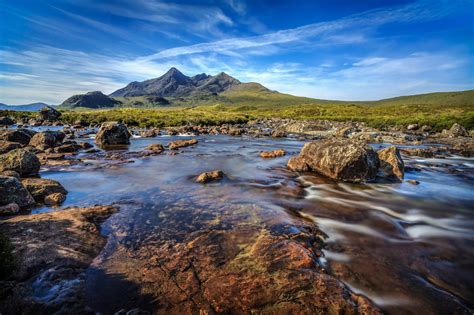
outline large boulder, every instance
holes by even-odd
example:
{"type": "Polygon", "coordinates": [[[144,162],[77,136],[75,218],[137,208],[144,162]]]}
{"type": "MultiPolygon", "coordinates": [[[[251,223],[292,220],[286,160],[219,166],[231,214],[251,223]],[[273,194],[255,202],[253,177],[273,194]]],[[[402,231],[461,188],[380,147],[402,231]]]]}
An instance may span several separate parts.
{"type": "Polygon", "coordinates": [[[0,154],[2,154],[6,153],[15,149],[21,148],[22,145],[20,143],[16,142],[6,141],[0,140],[0,154]]]}
{"type": "Polygon", "coordinates": [[[404,163],[400,153],[396,146],[391,146],[378,151],[377,153],[380,163],[380,173],[383,177],[396,178],[401,181],[404,177],[404,163]]]}
{"type": "Polygon", "coordinates": [[[56,181],[51,179],[35,178],[26,178],[21,181],[23,185],[30,193],[37,202],[44,202],[46,197],[50,195],[55,193],[59,193],[64,195],[68,194],[66,190],[60,183],[56,181]]]}
{"type": "Polygon", "coordinates": [[[17,129],[15,130],[10,129],[6,130],[0,131],[0,140],[4,141],[17,142],[22,144],[23,145],[27,145],[29,142],[31,138],[36,132],[26,129],[17,129]]]}
{"type": "Polygon", "coordinates": [[[38,118],[41,120],[48,121],[54,121],[59,119],[61,115],[61,113],[57,110],[54,108],[50,106],[45,106],[40,110],[38,114],[38,118]]]}
{"type": "Polygon", "coordinates": [[[455,122],[449,130],[443,130],[442,134],[445,136],[450,137],[469,137],[469,134],[465,128],[461,125],[455,122]]]}
{"type": "Polygon", "coordinates": [[[33,205],[35,202],[33,198],[29,192],[20,182],[17,178],[8,176],[0,176],[0,206],[8,205],[12,203],[16,204],[20,207],[27,207],[33,205]]]}
{"type": "Polygon", "coordinates": [[[124,124],[116,122],[104,122],[101,126],[95,138],[95,143],[102,145],[111,145],[128,144],[130,143],[129,139],[131,136],[130,132],[124,124]]]}
{"type": "Polygon", "coordinates": [[[329,139],[331,140],[317,141],[306,143],[301,151],[299,156],[291,158],[287,165],[291,170],[298,171],[305,171],[312,170],[333,179],[346,181],[357,182],[375,179],[379,165],[378,157],[374,150],[366,143],[348,140],[336,139],[329,139]]]}
{"type": "Polygon", "coordinates": [[[36,134],[30,139],[29,145],[34,147],[37,148],[44,149],[52,147],[54,147],[56,143],[56,138],[54,134],[49,132],[40,132],[36,134]]]}
{"type": "Polygon", "coordinates": [[[10,117],[6,117],[2,116],[1,118],[0,116],[0,125],[5,126],[13,125],[15,122],[10,117]]]}
{"type": "Polygon", "coordinates": [[[16,149],[7,153],[0,155],[0,172],[7,171],[15,171],[21,175],[26,175],[37,174],[40,169],[40,162],[35,154],[25,149],[16,149]]]}

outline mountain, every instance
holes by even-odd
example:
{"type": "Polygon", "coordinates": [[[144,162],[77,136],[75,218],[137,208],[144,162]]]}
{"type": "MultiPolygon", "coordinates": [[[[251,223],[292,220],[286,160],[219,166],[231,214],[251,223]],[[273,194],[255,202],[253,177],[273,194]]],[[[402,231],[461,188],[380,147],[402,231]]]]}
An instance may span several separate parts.
{"type": "Polygon", "coordinates": [[[4,110],[21,111],[38,111],[42,108],[46,106],[51,106],[45,103],[39,102],[37,103],[28,104],[22,105],[9,105],[1,103],[0,104],[0,110],[4,110]]]}
{"type": "Polygon", "coordinates": [[[213,76],[208,75],[204,73],[189,77],[180,72],[179,70],[173,67],[165,74],[157,78],[148,80],[141,82],[133,82],[122,88],[110,94],[111,97],[125,97],[148,96],[173,97],[185,97],[198,95],[215,94],[221,93],[243,84],[238,80],[224,73],[213,76]]]}
{"type": "Polygon", "coordinates": [[[121,102],[110,97],[106,95],[99,91],[92,91],[94,92],[89,92],[85,94],[74,95],[63,102],[60,106],[66,108],[75,108],[80,107],[96,109],[99,108],[109,108],[114,107],[121,104],[121,102]]]}

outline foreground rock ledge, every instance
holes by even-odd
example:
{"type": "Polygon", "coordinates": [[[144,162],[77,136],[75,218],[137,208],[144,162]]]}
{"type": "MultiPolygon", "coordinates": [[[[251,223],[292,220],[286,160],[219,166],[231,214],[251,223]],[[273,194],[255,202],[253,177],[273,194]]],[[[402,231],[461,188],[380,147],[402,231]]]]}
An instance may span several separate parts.
{"type": "Polygon", "coordinates": [[[42,314],[51,313],[84,314],[84,292],[85,276],[84,271],[98,254],[105,244],[106,240],[100,233],[100,224],[119,209],[109,206],[96,206],[88,208],[70,208],[62,211],[21,216],[17,216],[4,221],[0,221],[0,232],[9,239],[13,246],[13,254],[16,258],[15,264],[16,269],[11,276],[4,281],[0,281],[0,314],[42,314]]]}

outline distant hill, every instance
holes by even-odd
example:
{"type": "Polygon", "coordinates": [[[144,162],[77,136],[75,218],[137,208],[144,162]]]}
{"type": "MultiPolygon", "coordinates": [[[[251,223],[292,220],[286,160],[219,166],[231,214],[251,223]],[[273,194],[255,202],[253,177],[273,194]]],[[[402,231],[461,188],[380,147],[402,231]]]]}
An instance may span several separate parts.
{"type": "Polygon", "coordinates": [[[238,80],[222,72],[215,76],[211,76],[204,73],[189,77],[180,72],[179,70],[173,67],[165,74],[157,78],[148,80],[141,82],[132,82],[125,87],[110,94],[111,97],[125,97],[148,96],[155,96],[176,98],[179,97],[186,97],[198,95],[209,95],[221,93],[243,84],[238,80]]]}
{"type": "Polygon", "coordinates": [[[38,102],[38,103],[27,104],[23,105],[9,105],[1,103],[0,104],[0,110],[4,110],[21,111],[38,111],[45,106],[52,106],[45,103],[38,102]]]}
{"type": "Polygon", "coordinates": [[[106,95],[99,91],[92,91],[94,92],[89,92],[85,94],[74,95],[63,102],[60,106],[62,108],[89,108],[93,109],[104,108],[110,108],[115,107],[121,104],[121,102],[117,100],[106,95]]]}

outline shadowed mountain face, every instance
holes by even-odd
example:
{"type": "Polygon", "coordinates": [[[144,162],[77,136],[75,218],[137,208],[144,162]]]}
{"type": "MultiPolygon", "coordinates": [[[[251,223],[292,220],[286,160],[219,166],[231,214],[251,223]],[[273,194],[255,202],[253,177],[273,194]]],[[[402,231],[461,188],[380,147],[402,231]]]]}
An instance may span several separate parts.
{"type": "Polygon", "coordinates": [[[48,104],[39,102],[40,103],[35,103],[23,105],[9,105],[1,103],[0,104],[0,110],[4,110],[21,111],[37,111],[44,107],[45,106],[49,106],[48,104]]]}
{"type": "Polygon", "coordinates": [[[99,91],[92,91],[94,92],[89,92],[85,94],[75,95],[69,98],[62,103],[61,106],[71,108],[81,107],[94,108],[104,108],[113,107],[120,104],[120,102],[106,95],[99,91]]]}
{"type": "Polygon", "coordinates": [[[205,94],[220,93],[242,84],[240,81],[222,72],[214,77],[203,73],[192,77],[188,77],[175,68],[171,68],[168,72],[161,77],[140,82],[132,82],[125,87],[110,94],[109,96],[114,97],[152,96],[169,97],[182,97],[201,94],[205,94]]]}

